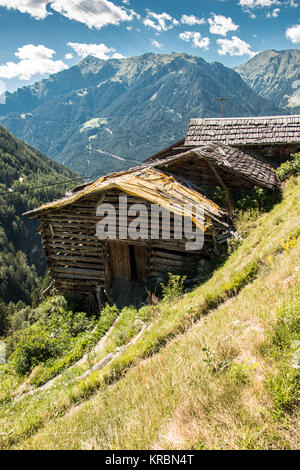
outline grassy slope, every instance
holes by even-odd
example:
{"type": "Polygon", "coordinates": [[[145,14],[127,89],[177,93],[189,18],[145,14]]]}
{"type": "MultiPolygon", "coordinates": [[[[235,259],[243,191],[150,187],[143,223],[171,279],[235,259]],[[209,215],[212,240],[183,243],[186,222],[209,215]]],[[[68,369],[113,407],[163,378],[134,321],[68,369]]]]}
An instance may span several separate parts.
{"type": "Polygon", "coordinates": [[[295,339],[295,330],[286,332],[286,341],[277,341],[281,336],[278,317],[288,313],[294,318],[300,312],[299,271],[300,242],[288,250],[283,249],[280,240],[299,234],[300,220],[299,200],[300,183],[293,179],[288,184],[283,202],[248,226],[249,236],[207,283],[175,302],[163,304],[148,310],[149,327],[138,341],[100,372],[93,374],[87,382],[77,384],[72,381],[72,374],[66,373],[58,387],[19,400],[4,403],[0,412],[0,419],[3,436],[1,447],[32,448],[186,448],[297,448],[299,444],[296,430],[297,414],[296,401],[299,397],[297,370],[291,367],[291,340],[295,339]]]}

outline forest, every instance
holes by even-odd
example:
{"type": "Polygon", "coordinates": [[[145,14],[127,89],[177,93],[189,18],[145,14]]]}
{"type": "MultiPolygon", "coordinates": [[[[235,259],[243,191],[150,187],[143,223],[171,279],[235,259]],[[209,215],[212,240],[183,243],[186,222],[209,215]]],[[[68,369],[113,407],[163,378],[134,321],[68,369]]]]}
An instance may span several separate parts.
{"type": "Polygon", "coordinates": [[[78,179],[76,174],[62,165],[52,161],[38,151],[17,139],[0,125],[0,337],[9,330],[14,314],[29,305],[36,306],[40,300],[40,294],[48,286],[45,277],[46,265],[41,246],[40,238],[37,232],[38,227],[36,223],[22,216],[23,213],[46,202],[59,198],[65,193],[66,189],[72,187],[72,180],[78,179]]]}

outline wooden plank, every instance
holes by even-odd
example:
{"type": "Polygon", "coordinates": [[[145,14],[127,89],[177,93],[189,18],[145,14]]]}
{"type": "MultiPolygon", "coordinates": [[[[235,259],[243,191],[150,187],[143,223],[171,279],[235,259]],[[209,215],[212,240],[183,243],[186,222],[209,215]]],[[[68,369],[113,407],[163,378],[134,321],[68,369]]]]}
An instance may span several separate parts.
{"type": "Polygon", "coordinates": [[[110,247],[110,251],[112,267],[112,271],[113,279],[122,280],[131,280],[132,275],[131,271],[129,245],[121,242],[114,242],[110,247]]]}
{"type": "Polygon", "coordinates": [[[89,279],[90,278],[104,279],[104,272],[100,270],[85,269],[77,268],[67,268],[54,266],[53,268],[53,272],[61,274],[64,274],[70,278],[76,277],[74,276],[79,276],[79,278],[89,279]]]}

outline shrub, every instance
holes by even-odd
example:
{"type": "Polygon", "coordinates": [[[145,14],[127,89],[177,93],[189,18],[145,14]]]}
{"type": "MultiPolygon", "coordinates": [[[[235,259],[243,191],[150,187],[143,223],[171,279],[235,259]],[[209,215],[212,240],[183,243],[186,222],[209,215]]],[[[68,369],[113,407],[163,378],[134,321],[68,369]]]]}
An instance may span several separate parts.
{"type": "Polygon", "coordinates": [[[16,331],[21,330],[25,328],[30,325],[30,315],[32,311],[31,307],[26,307],[21,310],[15,311],[13,315],[11,317],[11,327],[13,331],[16,331]]]}
{"type": "Polygon", "coordinates": [[[112,306],[106,305],[100,313],[100,317],[92,332],[88,332],[79,336],[70,344],[69,351],[65,353],[63,357],[57,358],[46,364],[42,367],[40,369],[33,379],[31,383],[37,386],[39,386],[50,380],[63,370],[73,365],[77,361],[100,340],[109,329],[118,316],[119,312],[116,306],[112,306]]]}
{"type": "Polygon", "coordinates": [[[18,336],[19,341],[16,342],[15,349],[11,356],[11,363],[17,374],[24,375],[28,373],[37,365],[64,354],[73,348],[78,339],[88,331],[92,329],[95,324],[95,318],[89,318],[85,313],[69,311],[67,302],[63,297],[59,296],[45,302],[34,314],[39,318],[33,325],[22,331],[18,336]]]}
{"type": "MultiPolygon", "coordinates": [[[[262,211],[269,211],[273,207],[274,203],[279,202],[280,196],[278,192],[273,192],[269,190],[258,187],[254,187],[251,191],[246,194],[241,195],[236,198],[236,206],[239,211],[247,211],[251,209],[256,209],[261,212],[262,211]]],[[[259,212],[255,211],[252,211],[252,216],[258,217],[259,212]]]]}
{"type": "Polygon", "coordinates": [[[66,346],[62,338],[59,338],[52,336],[51,331],[47,330],[41,325],[34,325],[28,329],[28,330],[21,340],[11,358],[12,364],[17,374],[24,375],[32,370],[36,365],[62,353],[66,346]]]}
{"type": "Polygon", "coordinates": [[[177,299],[183,294],[183,287],[186,276],[174,275],[176,274],[169,273],[169,278],[167,283],[166,284],[162,283],[161,285],[163,294],[163,300],[167,302],[176,300],[177,299]]]}
{"type": "Polygon", "coordinates": [[[300,153],[293,155],[291,160],[286,161],[286,162],[281,164],[276,170],[276,174],[277,178],[281,181],[283,181],[287,179],[293,175],[297,177],[300,173],[300,153]]]}

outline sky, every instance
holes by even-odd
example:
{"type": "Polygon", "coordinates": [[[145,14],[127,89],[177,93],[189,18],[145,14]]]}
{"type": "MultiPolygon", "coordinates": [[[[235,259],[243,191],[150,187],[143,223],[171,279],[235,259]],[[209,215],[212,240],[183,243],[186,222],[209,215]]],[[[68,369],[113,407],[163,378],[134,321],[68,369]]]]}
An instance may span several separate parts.
{"type": "Polygon", "coordinates": [[[183,52],[199,56],[210,62],[218,61],[229,67],[233,67],[247,61],[259,52],[269,49],[281,50],[300,47],[300,0],[171,0],[0,0],[0,94],[6,90],[10,92],[74,65],[89,54],[104,60],[140,55],[149,52],[162,53],[183,52]]]}

